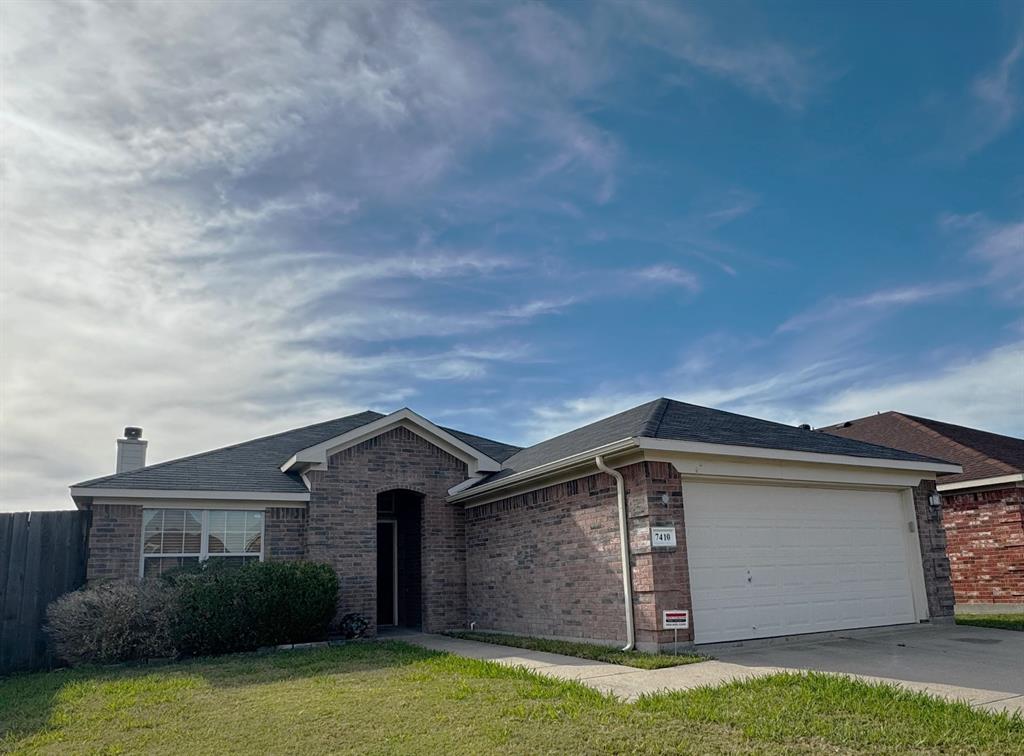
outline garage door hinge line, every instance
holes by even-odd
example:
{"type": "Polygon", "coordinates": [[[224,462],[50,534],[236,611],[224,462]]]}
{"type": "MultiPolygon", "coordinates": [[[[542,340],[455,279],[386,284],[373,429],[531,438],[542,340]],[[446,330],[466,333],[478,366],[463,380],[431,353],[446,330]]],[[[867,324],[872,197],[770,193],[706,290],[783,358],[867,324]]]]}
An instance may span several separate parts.
{"type": "Polygon", "coordinates": [[[626,624],[627,642],[622,651],[629,651],[635,649],[635,630],[634,626],[629,539],[624,480],[620,473],[606,465],[602,456],[598,454],[595,458],[595,463],[598,469],[610,475],[616,482],[620,543],[620,551],[622,568],[624,604],[626,624]]]}

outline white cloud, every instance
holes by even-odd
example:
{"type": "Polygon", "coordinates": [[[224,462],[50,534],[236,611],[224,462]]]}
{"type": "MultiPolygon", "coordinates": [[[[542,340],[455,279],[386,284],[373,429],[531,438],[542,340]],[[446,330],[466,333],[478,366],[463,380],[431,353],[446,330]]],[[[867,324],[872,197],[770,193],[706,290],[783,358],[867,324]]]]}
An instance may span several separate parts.
{"type": "Polygon", "coordinates": [[[666,264],[658,264],[635,271],[633,275],[641,280],[653,283],[679,287],[695,293],[700,290],[700,282],[698,277],[691,272],[674,265],[666,264]]]}
{"type": "Polygon", "coordinates": [[[964,282],[937,282],[880,290],[856,297],[828,299],[806,311],[789,318],[777,327],[776,333],[792,332],[823,324],[838,318],[862,318],[866,312],[880,314],[902,307],[918,304],[940,298],[962,290],[971,284],[964,282]]]}
{"type": "Polygon", "coordinates": [[[994,222],[980,212],[967,215],[947,214],[940,219],[940,225],[947,230],[965,235],[968,258],[984,265],[987,269],[986,281],[1002,296],[1014,299],[1024,292],[1024,219],[1016,219],[1003,222],[994,222]]]}
{"type": "Polygon", "coordinates": [[[993,70],[976,78],[970,89],[976,106],[971,143],[971,151],[980,149],[1007,131],[1015,122],[1019,116],[1022,104],[1020,63],[1024,58],[1024,33],[1017,37],[1012,45],[993,70]]]}
{"type": "MultiPolygon", "coordinates": [[[[132,5],[3,3],[2,99],[3,137],[2,318],[0,506],[68,506],[65,485],[110,469],[113,439],[125,423],[144,425],[154,461],[409,397],[421,382],[480,380],[502,354],[472,354],[439,342],[367,355],[359,347],[369,339],[478,334],[558,310],[557,306],[519,305],[507,313],[485,290],[528,264],[482,249],[408,241],[409,230],[363,221],[379,208],[418,202],[499,128],[510,127],[525,96],[551,121],[569,118],[564,101],[524,89],[471,38],[458,38],[422,6],[154,3],[132,5]],[[486,293],[437,303],[419,295],[440,286],[470,286],[486,293]]],[[[593,170],[604,183],[615,169],[613,159],[583,145],[575,168],[584,178],[580,196],[591,195],[593,170]]],[[[544,154],[558,154],[572,135],[522,127],[544,154]]]]}
{"type": "Polygon", "coordinates": [[[820,426],[890,410],[895,410],[1019,437],[1024,436],[1024,341],[997,348],[976,357],[958,359],[929,375],[909,376],[846,389],[812,409],[808,421],[820,426]]]}
{"type": "MultiPolygon", "coordinates": [[[[523,442],[533,443],[662,396],[792,425],[807,423],[819,427],[887,410],[896,410],[1011,435],[1024,435],[1024,341],[999,347],[977,355],[949,360],[930,370],[898,372],[880,364],[852,365],[838,359],[785,369],[750,382],[736,381],[718,365],[708,365],[694,376],[646,375],[625,384],[605,385],[583,396],[539,405],[520,423],[523,442]]],[[[922,358],[918,364],[932,366],[935,361],[922,358]]]]}
{"type": "Polygon", "coordinates": [[[728,80],[755,96],[788,108],[800,110],[824,82],[823,66],[813,61],[807,52],[797,51],[774,41],[726,41],[714,33],[703,20],[674,3],[644,0],[622,4],[623,24],[638,40],[706,73],[728,80]]]}

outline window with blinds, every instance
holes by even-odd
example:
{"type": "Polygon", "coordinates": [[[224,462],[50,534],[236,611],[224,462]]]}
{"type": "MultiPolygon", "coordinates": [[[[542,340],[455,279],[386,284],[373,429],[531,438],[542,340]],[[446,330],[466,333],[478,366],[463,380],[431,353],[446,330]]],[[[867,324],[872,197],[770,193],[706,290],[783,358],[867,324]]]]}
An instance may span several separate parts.
{"type": "Polygon", "coordinates": [[[144,509],[143,514],[143,543],[140,568],[141,576],[158,575],[172,568],[213,558],[226,558],[247,561],[261,560],[263,555],[264,515],[263,511],[237,510],[169,509],[144,509]]]}

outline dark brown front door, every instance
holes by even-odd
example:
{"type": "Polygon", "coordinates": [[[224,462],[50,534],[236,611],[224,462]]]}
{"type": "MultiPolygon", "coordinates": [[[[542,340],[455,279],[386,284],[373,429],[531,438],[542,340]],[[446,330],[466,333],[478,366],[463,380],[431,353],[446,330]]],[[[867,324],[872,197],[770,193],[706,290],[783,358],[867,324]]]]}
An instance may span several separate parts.
{"type": "Polygon", "coordinates": [[[396,521],[378,521],[377,526],[377,625],[397,625],[396,608],[396,521]]]}

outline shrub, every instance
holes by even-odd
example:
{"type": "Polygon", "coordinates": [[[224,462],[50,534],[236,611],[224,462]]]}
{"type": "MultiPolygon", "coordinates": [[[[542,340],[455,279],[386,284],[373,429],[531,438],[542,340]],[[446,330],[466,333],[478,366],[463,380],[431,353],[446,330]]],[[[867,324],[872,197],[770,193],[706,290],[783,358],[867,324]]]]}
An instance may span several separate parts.
{"type": "Polygon", "coordinates": [[[86,587],[64,595],[50,604],[47,610],[47,624],[45,628],[57,657],[73,665],[88,663],[107,663],[174,656],[176,652],[171,629],[175,616],[174,587],[160,581],[117,580],[86,587]]]}
{"type": "Polygon", "coordinates": [[[167,580],[177,591],[177,615],[173,631],[176,645],[183,652],[197,655],[256,649],[262,646],[311,641],[324,638],[335,611],[338,587],[336,574],[328,565],[305,562],[257,562],[241,565],[225,565],[230,560],[210,560],[197,569],[177,572],[167,580]]]}
{"type": "Polygon", "coordinates": [[[361,638],[369,627],[370,622],[364,615],[356,613],[347,613],[341,619],[339,625],[339,629],[343,636],[348,639],[361,638]]]}

